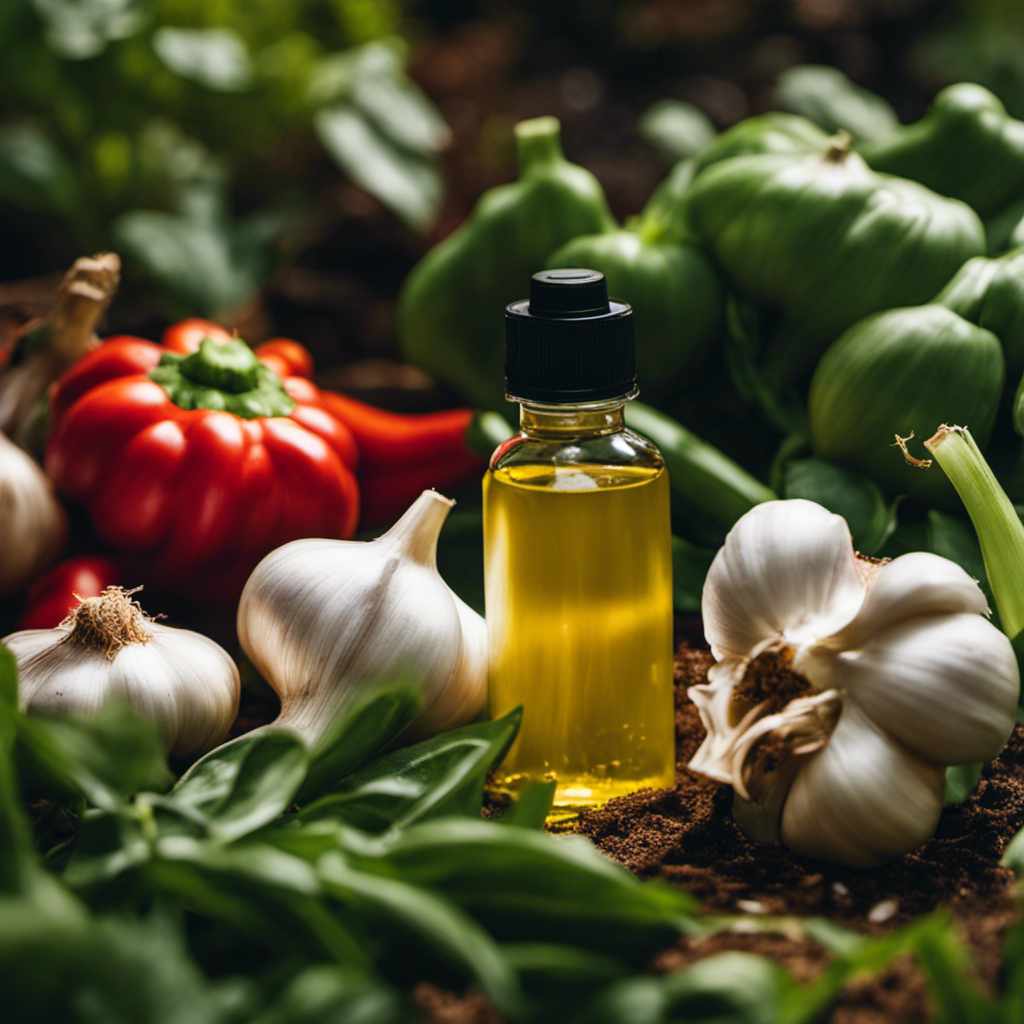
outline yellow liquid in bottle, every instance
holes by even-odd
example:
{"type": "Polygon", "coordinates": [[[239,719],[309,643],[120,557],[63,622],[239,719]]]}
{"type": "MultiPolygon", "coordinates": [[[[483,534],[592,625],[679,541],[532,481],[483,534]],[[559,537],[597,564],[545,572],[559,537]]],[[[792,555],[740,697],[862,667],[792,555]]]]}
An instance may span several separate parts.
{"type": "Polygon", "coordinates": [[[490,712],[495,717],[523,704],[523,722],[518,738],[498,770],[495,789],[513,794],[531,780],[557,779],[553,820],[572,817],[576,811],[641,788],[674,785],[674,726],[671,552],[668,479],[664,469],[642,467],[525,465],[489,471],[484,480],[484,528],[488,635],[490,712]]]}

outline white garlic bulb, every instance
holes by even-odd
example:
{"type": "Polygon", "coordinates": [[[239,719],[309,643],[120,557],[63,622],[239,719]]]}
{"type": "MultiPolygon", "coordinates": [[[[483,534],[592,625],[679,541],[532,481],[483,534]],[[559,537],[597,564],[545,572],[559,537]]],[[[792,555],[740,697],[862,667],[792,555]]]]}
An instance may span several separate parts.
{"type": "Polygon", "coordinates": [[[121,587],[108,587],[100,596],[85,600],[56,629],[26,630],[9,635],[2,641],[13,654],[18,670],[19,705],[29,711],[93,714],[110,698],[120,698],[141,716],[156,723],[168,753],[191,756],[210,749],[224,739],[238,711],[240,684],[238,669],[224,648],[201,634],[151,621],[121,587]]]}
{"type": "Polygon", "coordinates": [[[812,502],[797,499],[759,504],[735,524],[709,570],[701,601],[705,633],[717,662],[709,672],[709,683],[690,690],[708,734],[689,767],[735,788],[737,818],[756,838],[778,838],[793,851],[862,868],[911,850],[931,837],[943,806],[944,766],[992,759],[999,753],[1013,729],[1020,685],[1017,663],[1009,639],[987,620],[986,600],[977,583],[953,561],[920,551],[884,563],[856,556],[845,520],[812,502]]]}
{"type": "Polygon", "coordinates": [[[56,557],[63,545],[67,529],[66,516],[50,482],[38,464],[24,451],[0,432],[0,595],[15,593],[32,579],[56,557]]]}
{"type": "Polygon", "coordinates": [[[425,707],[409,731],[422,737],[468,722],[482,710],[486,692],[487,651],[485,621],[450,590],[436,569],[436,548],[440,530],[453,502],[430,490],[423,492],[388,533],[370,542],[300,538],[267,554],[249,577],[239,603],[237,625],[241,647],[281,698],[281,713],[273,724],[290,726],[314,744],[354,694],[372,685],[403,677],[422,682],[425,707]]]}

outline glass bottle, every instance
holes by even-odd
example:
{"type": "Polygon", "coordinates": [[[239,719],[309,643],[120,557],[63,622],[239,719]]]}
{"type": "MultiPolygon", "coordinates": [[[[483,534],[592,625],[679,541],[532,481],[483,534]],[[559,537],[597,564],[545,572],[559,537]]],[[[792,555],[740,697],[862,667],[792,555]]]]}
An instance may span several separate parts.
{"type": "Polygon", "coordinates": [[[496,449],[484,480],[485,594],[488,629],[490,712],[496,716],[523,705],[521,732],[493,780],[496,791],[514,794],[531,780],[557,780],[553,819],[571,818],[580,810],[644,787],[666,787],[674,784],[673,621],[668,479],[662,456],[652,444],[624,427],[623,404],[636,395],[631,308],[608,298],[605,278],[597,272],[575,269],[547,271],[533,276],[529,300],[511,304],[506,311],[506,390],[521,407],[521,433],[496,449]]]}

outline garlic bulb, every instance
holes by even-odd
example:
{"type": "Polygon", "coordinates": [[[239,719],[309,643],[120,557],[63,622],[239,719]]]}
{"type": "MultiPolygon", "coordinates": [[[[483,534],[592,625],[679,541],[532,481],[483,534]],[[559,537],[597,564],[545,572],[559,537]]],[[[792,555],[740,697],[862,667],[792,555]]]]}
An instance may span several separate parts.
{"type": "Polygon", "coordinates": [[[83,601],[58,628],[20,631],[2,640],[15,657],[19,679],[19,704],[28,711],[94,713],[111,697],[123,698],[138,714],[155,722],[170,754],[194,755],[208,750],[224,739],[238,711],[240,688],[238,669],[226,651],[204,635],[151,621],[121,587],[107,587],[100,596],[83,601]]]}
{"type": "Polygon", "coordinates": [[[482,711],[486,689],[486,628],[483,618],[458,598],[440,576],[435,562],[439,531],[453,503],[433,490],[424,491],[387,533],[371,542],[299,539],[274,550],[258,564],[245,585],[238,608],[237,627],[242,648],[281,698],[282,710],[274,724],[291,726],[313,744],[357,690],[404,676],[423,682],[424,710],[409,729],[413,735],[426,736],[465,723],[482,711]]]}
{"type": "Polygon", "coordinates": [[[52,485],[38,464],[25,452],[0,433],[0,595],[15,593],[53,560],[63,545],[67,529],[66,515],[56,496],[52,485]]]}
{"type": "Polygon", "coordinates": [[[807,856],[865,868],[912,849],[932,836],[942,807],[945,765],[989,760],[999,753],[1013,729],[1020,685],[1017,663],[1009,639],[986,619],[986,600],[976,582],[954,562],[922,551],[881,562],[856,556],[845,520],[810,501],[796,499],[763,503],[738,520],[715,558],[705,582],[702,605],[705,633],[716,659],[707,684],[690,689],[708,734],[689,767],[735,788],[737,818],[755,838],[776,839],[807,856]]]}

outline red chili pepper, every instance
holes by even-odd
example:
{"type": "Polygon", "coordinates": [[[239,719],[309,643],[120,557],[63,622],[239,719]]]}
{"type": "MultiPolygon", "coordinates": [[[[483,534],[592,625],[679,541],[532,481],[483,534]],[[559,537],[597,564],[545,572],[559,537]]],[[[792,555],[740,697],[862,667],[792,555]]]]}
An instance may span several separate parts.
{"type": "MultiPolygon", "coordinates": [[[[360,452],[361,528],[367,528],[390,522],[397,518],[425,488],[434,488],[442,491],[483,472],[487,462],[467,446],[466,434],[474,415],[472,410],[465,408],[413,415],[388,412],[340,394],[323,391],[320,396],[324,406],[351,430],[360,452]]],[[[290,394],[295,384],[294,377],[288,384],[290,394]]]]}
{"type": "Polygon", "coordinates": [[[119,567],[111,560],[104,557],[87,555],[70,559],[60,564],[34,583],[28,592],[26,606],[18,623],[19,630],[55,628],[84,599],[98,596],[105,587],[117,584],[121,578],[119,567]]]}
{"type": "MultiPolygon", "coordinates": [[[[139,578],[201,599],[234,596],[257,561],[276,546],[303,536],[351,537],[358,520],[357,449],[350,430],[320,402],[316,387],[299,377],[280,380],[241,340],[218,338],[204,325],[206,341],[188,356],[135,338],[106,342],[81,360],[56,383],[52,396],[54,427],[46,454],[46,470],[62,494],[86,506],[98,535],[108,543],[138,556],[139,578]]],[[[194,344],[181,330],[175,343],[188,351],[194,344]]]]}

